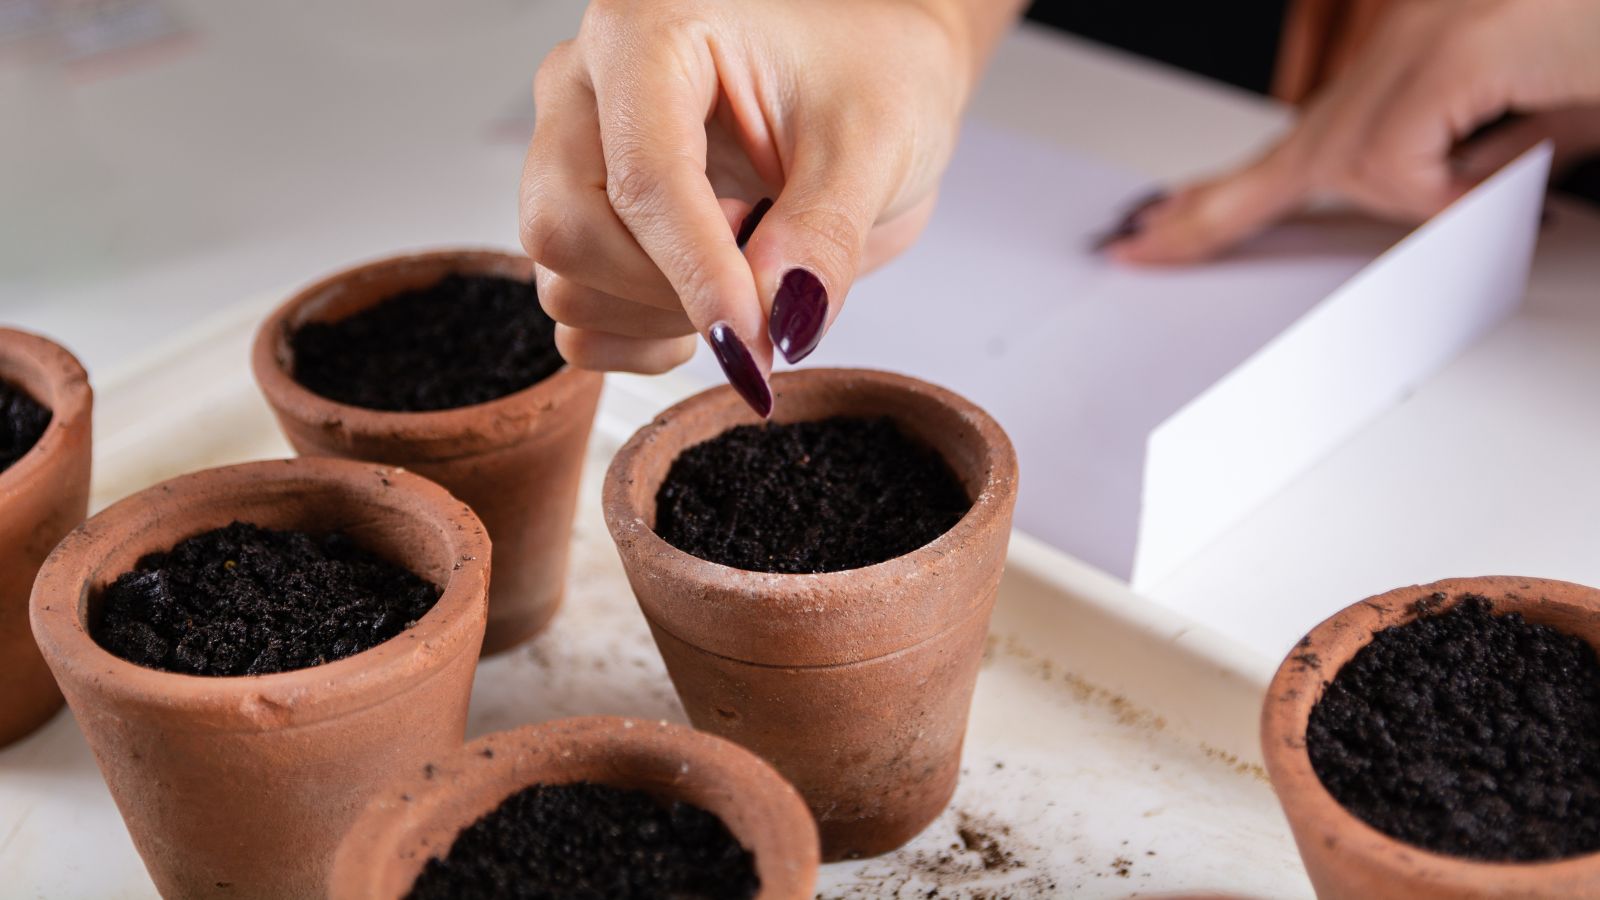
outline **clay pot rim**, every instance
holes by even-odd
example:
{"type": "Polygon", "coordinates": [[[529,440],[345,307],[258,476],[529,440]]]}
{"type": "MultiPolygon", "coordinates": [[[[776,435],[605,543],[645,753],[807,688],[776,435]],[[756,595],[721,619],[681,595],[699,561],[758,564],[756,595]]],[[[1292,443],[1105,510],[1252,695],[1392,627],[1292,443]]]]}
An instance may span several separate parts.
{"type": "Polygon", "coordinates": [[[1352,604],[1320,623],[1286,656],[1269,685],[1262,712],[1261,743],[1272,786],[1287,814],[1291,810],[1306,823],[1329,823],[1316,828],[1316,839],[1336,842],[1340,853],[1358,853],[1397,884],[1415,883],[1417,868],[1425,870],[1427,886],[1466,896],[1509,895],[1534,896],[1553,879],[1565,880],[1600,869],[1600,850],[1576,856],[1529,862],[1479,860],[1432,851],[1387,835],[1354,815],[1327,791],[1311,766],[1305,738],[1310,712],[1321,696],[1326,681],[1371,641],[1372,632],[1416,619],[1413,602],[1439,592],[1447,596],[1434,610],[1451,609],[1465,593],[1488,596],[1496,613],[1521,612],[1539,622],[1538,610],[1555,608],[1600,615],[1600,591],[1571,582],[1518,576],[1482,576],[1450,579],[1396,589],[1352,604]],[[1305,662],[1306,653],[1316,655],[1316,665],[1305,662]]]}
{"type": "MultiPolygon", "coordinates": [[[[448,247],[388,255],[346,266],[299,289],[267,316],[258,328],[251,349],[251,365],[259,387],[275,408],[305,422],[340,428],[355,433],[418,439],[444,434],[459,437],[481,431],[482,417],[517,434],[526,429],[512,428],[512,424],[562,404],[586,382],[603,377],[601,373],[578,369],[566,363],[548,376],[516,392],[476,404],[425,411],[382,410],[348,404],[320,395],[298,382],[280,360],[279,352],[304,308],[353,280],[382,277],[389,272],[411,266],[438,264],[451,272],[470,273],[500,272],[507,268],[526,270],[531,278],[532,262],[526,256],[513,251],[486,247],[448,247]]],[[[502,440],[477,440],[473,446],[440,457],[428,456],[430,462],[471,455],[506,441],[502,440]]]]}
{"type": "MultiPolygon", "coordinates": [[[[646,452],[658,435],[674,427],[676,418],[705,407],[742,409],[743,402],[728,384],[702,391],[668,408],[639,430],[615,453],[604,479],[603,510],[613,537],[642,542],[642,553],[670,558],[666,564],[685,564],[702,583],[732,586],[735,590],[758,591],[766,595],[807,594],[836,585],[898,581],[946,557],[970,535],[977,535],[994,519],[1006,514],[1007,486],[1017,483],[1017,457],[1008,436],[996,421],[979,406],[950,390],[907,375],[872,368],[827,367],[790,370],[773,375],[771,383],[775,399],[790,382],[860,381],[891,390],[927,395],[971,424],[984,438],[986,472],[982,486],[968,511],[954,525],[929,542],[902,555],[867,566],[821,573],[779,573],[741,569],[698,557],[667,542],[647,522],[644,511],[631,501],[627,488],[638,476],[646,452]]],[[[773,422],[787,422],[779,406],[773,422]]]]}
{"type": "MultiPolygon", "coordinates": [[[[523,788],[538,784],[567,784],[581,779],[603,784],[629,781],[625,771],[641,769],[641,760],[665,761],[684,771],[710,771],[748,806],[767,806],[777,827],[764,835],[741,832],[725,815],[717,815],[751,854],[762,883],[757,897],[811,897],[821,856],[816,824],[798,791],[768,763],[738,744],[686,726],[657,720],[607,716],[581,716],[528,725],[479,737],[450,755],[390,783],[372,799],[341,842],[328,883],[332,900],[381,897],[383,875],[402,863],[402,849],[441,823],[462,818],[439,810],[448,798],[464,795],[481,798],[472,808],[483,810],[454,828],[455,834],[523,788]],[[570,773],[550,772],[550,761],[585,753],[611,762],[619,772],[613,779],[576,778],[570,773]],[[528,749],[537,747],[538,756],[529,759],[528,749]]],[[[644,788],[655,794],[696,803],[693,791],[644,788]]]]}
{"type": "Polygon", "coordinates": [[[49,385],[51,397],[33,397],[51,411],[51,421],[31,448],[0,474],[0,495],[13,493],[40,475],[65,438],[65,433],[78,421],[89,414],[92,398],[87,372],[74,355],[64,347],[38,334],[14,328],[0,328],[0,358],[20,368],[28,368],[49,385]]]}
{"type": "Polygon", "coordinates": [[[118,501],[74,529],[42,565],[29,605],[34,636],[59,677],[92,682],[115,702],[150,707],[183,709],[212,721],[206,730],[279,730],[310,725],[374,705],[414,684],[413,673],[430,679],[462,652],[478,653],[478,641],[469,640],[476,622],[480,633],[486,603],[490,546],[485,530],[470,509],[437,484],[401,468],[332,458],[296,458],[249,462],[201,470],[168,479],[118,501]],[[350,656],[314,666],[263,675],[205,676],[148,668],[117,656],[99,645],[89,633],[82,613],[89,585],[100,574],[105,552],[119,546],[119,535],[135,533],[134,545],[145,539],[142,526],[162,521],[163,508],[227,484],[234,497],[274,485],[309,482],[356,493],[376,506],[398,507],[397,492],[420,506],[419,513],[450,541],[449,551],[457,561],[433,607],[412,626],[389,640],[350,656]],[[74,597],[71,611],[51,607],[55,598],[74,597]]]}

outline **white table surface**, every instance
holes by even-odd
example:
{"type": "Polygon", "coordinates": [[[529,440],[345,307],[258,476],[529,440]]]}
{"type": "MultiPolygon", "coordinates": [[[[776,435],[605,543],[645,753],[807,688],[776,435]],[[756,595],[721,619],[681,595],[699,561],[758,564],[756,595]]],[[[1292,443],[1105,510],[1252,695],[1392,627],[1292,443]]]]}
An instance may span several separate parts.
{"type": "MultiPolygon", "coordinates": [[[[97,377],[104,377],[172,334],[242,298],[284,288],[356,259],[409,247],[455,243],[516,244],[514,192],[524,149],[493,126],[520,109],[516,101],[548,47],[574,32],[583,4],[574,1],[453,3],[225,4],[172,0],[193,34],[106,73],[40,65],[0,65],[0,319],[53,335],[77,351],[97,377]]],[[[1150,593],[1273,657],[1316,621],[1347,603],[1391,586],[1444,576],[1504,572],[1600,582],[1600,479],[1590,472],[1600,445],[1600,307],[1593,286],[1600,275],[1600,214],[1559,201],[1540,246],[1525,311],[1150,593]]],[[[1026,25],[1006,40],[974,101],[973,116],[1170,181],[1219,167],[1259,146],[1286,123],[1287,112],[1269,100],[1026,25]]]]}

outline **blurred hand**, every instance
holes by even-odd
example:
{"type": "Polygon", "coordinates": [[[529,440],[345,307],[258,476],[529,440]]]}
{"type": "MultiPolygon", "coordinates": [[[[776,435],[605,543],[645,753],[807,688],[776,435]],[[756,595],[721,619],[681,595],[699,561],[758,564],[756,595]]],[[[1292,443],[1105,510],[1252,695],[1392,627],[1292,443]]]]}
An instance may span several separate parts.
{"type": "Polygon", "coordinates": [[[703,334],[735,387],[763,415],[772,406],[767,381],[774,345],[792,363],[811,352],[837,314],[855,276],[906,248],[926,224],[978,63],[1010,14],[1017,0],[593,0],[575,40],[559,46],[541,65],[534,83],[538,119],[521,181],[521,240],[535,263],[541,302],[559,323],[556,338],[564,357],[576,367],[658,373],[687,361],[703,334]],[[776,198],[764,216],[749,216],[755,200],[776,198]],[[761,219],[742,251],[734,238],[761,219]]]}
{"type": "Polygon", "coordinates": [[[1291,132],[1261,157],[1233,173],[1184,188],[1136,213],[1125,237],[1108,246],[1112,258],[1133,263],[1187,263],[1215,256],[1317,200],[1340,199],[1382,217],[1412,223],[1434,215],[1481,179],[1545,136],[1555,137],[1561,156],[1600,149],[1600,36],[1600,3],[1595,0],[1407,0],[1394,8],[1355,64],[1310,104],[1291,132]],[[1528,114],[1462,146],[1463,139],[1507,113],[1528,114]]]}

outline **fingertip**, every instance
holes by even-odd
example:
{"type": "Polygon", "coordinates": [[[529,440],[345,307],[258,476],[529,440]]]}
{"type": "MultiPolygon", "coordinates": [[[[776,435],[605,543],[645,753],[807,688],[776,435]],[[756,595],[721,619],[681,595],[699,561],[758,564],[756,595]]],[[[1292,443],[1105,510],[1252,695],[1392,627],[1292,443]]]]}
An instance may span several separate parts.
{"type": "Polygon", "coordinates": [[[1203,261],[1212,255],[1210,248],[1183,239],[1177,227],[1155,225],[1132,235],[1113,241],[1101,251],[1106,258],[1117,264],[1139,266],[1173,265],[1188,264],[1203,261]]]}
{"type": "Polygon", "coordinates": [[[763,219],[775,203],[771,198],[762,198],[743,215],[736,230],[736,244],[742,253],[763,219]]]}
{"type": "Polygon", "coordinates": [[[727,321],[718,321],[708,329],[706,339],[731,386],[753,410],[764,418],[770,417],[773,406],[773,398],[767,376],[770,366],[765,370],[760,366],[749,345],[727,321]]]}
{"type": "Polygon", "coordinates": [[[795,267],[785,272],[775,293],[768,322],[768,329],[773,345],[789,364],[793,365],[801,361],[816,349],[826,330],[830,310],[828,292],[817,275],[804,267],[795,267]]]}

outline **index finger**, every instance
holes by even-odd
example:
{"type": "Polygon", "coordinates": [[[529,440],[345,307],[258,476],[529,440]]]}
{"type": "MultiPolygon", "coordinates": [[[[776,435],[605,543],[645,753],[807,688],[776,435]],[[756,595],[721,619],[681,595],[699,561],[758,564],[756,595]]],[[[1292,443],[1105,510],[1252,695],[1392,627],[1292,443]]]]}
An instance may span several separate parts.
{"type": "Polygon", "coordinates": [[[766,377],[773,357],[752,271],[739,250],[706,174],[706,121],[717,101],[719,84],[715,63],[705,42],[677,31],[663,35],[662,30],[621,27],[621,40],[613,40],[591,64],[591,78],[600,112],[601,143],[606,163],[607,194],[616,213],[677,292],[686,314],[708,341],[734,388],[763,416],[770,412],[771,396],[766,377]]]}

